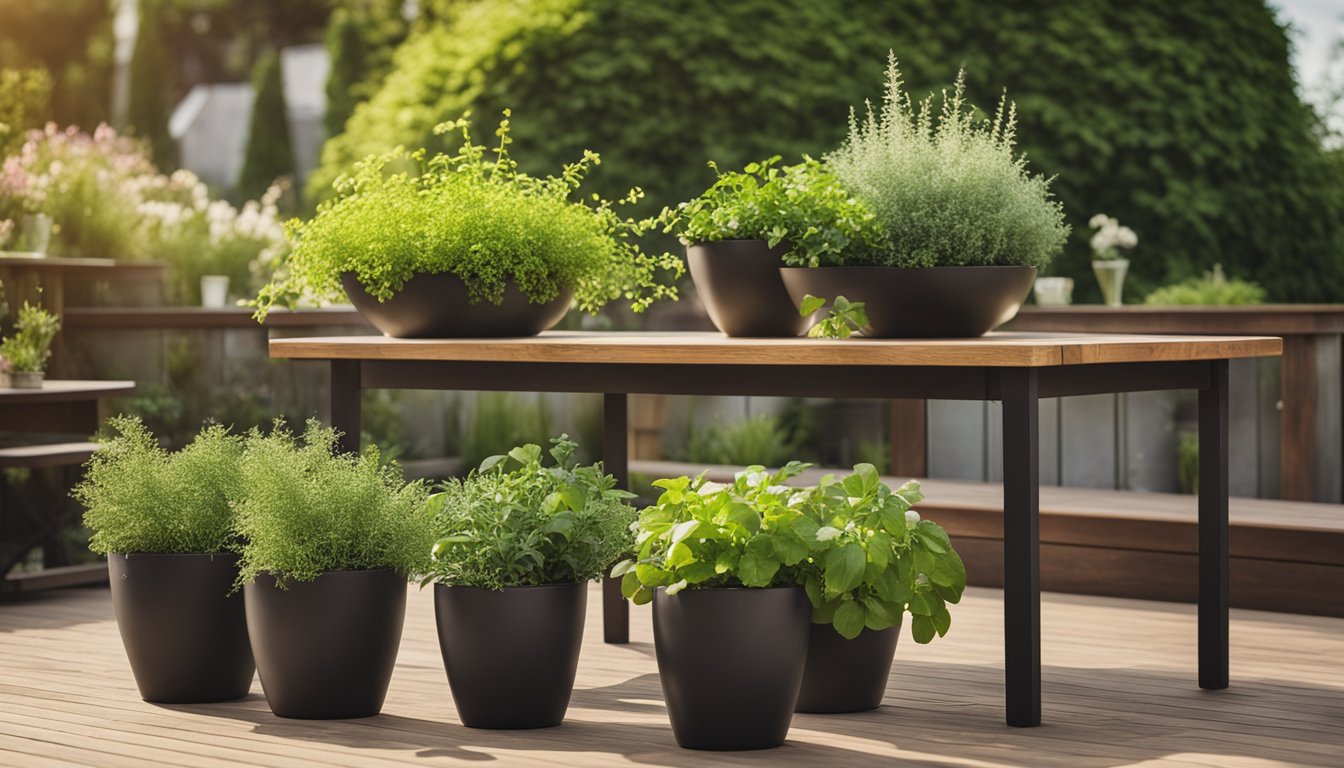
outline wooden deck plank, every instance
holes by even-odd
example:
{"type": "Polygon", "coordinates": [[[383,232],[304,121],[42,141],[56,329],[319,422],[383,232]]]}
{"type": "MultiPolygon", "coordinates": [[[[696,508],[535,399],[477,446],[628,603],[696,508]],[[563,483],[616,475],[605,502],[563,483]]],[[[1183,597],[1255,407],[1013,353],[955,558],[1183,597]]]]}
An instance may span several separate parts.
{"type": "Polygon", "coordinates": [[[406,632],[383,716],[359,721],[323,722],[281,720],[269,714],[256,682],[251,697],[219,705],[159,706],[140,702],[122,650],[106,590],[80,588],[0,606],[0,765],[314,765],[341,768],[400,765],[453,766],[490,761],[499,766],[770,765],[1080,766],[1086,768],[1148,765],[1213,767],[1334,766],[1344,748],[1344,670],[1328,660],[1344,657],[1344,620],[1235,610],[1232,614],[1232,689],[1204,692],[1194,685],[1194,610],[1186,605],[1047,594],[1043,604],[1045,723],[1040,729],[1020,730],[1002,727],[1002,604],[997,590],[972,588],[955,612],[952,633],[926,647],[903,638],[881,710],[853,716],[799,715],[786,747],[768,752],[718,755],[676,749],[661,704],[647,608],[632,611],[632,644],[618,647],[602,644],[596,587],[590,597],[590,614],[570,718],[563,727],[532,732],[494,732],[465,729],[457,723],[438,651],[430,592],[410,588],[406,632]]]}

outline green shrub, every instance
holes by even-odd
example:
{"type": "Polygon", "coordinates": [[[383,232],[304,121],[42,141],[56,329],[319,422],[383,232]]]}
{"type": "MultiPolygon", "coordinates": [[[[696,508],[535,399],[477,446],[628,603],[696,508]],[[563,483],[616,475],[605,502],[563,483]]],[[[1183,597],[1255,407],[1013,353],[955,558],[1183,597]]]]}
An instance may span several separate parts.
{"type": "Polygon", "coordinates": [[[19,149],[25,132],[40,127],[50,114],[51,79],[45,71],[38,69],[22,69],[0,68],[0,159],[19,149]]]}
{"type": "Polygon", "coordinates": [[[517,107],[516,144],[530,171],[549,169],[588,146],[603,152],[603,172],[593,189],[610,197],[639,182],[655,210],[695,196],[707,185],[704,159],[732,169],[773,154],[818,157],[843,141],[847,108],[874,94],[887,50],[896,50],[916,100],[966,69],[968,101],[992,105],[1006,87],[1019,106],[1019,144],[1065,206],[1074,234],[1051,270],[1077,280],[1076,301],[1097,300],[1085,225],[1090,214],[1103,209],[1143,234],[1147,257],[1133,263],[1127,287],[1140,295],[1163,283],[1195,276],[1218,260],[1233,274],[1258,281],[1272,300],[1344,301],[1344,198],[1328,192],[1340,174],[1323,161],[1311,114],[1296,92],[1286,31],[1266,2],[1085,0],[1032,6],[964,0],[667,0],[634,4],[626,0],[476,0],[449,19],[412,36],[395,54],[396,67],[373,97],[354,111],[345,133],[328,141],[310,189],[324,189],[353,162],[396,143],[435,148],[432,126],[463,113],[493,114],[506,104],[517,107]]]}
{"type": "Polygon", "coordinates": [[[61,319],[41,307],[32,305],[26,301],[18,314],[13,333],[0,341],[0,368],[18,373],[40,373],[44,371],[50,354],[50,346],[61,325],[61,319]]]}
{"type": "MultiPolygon", "coordinates": [[[[621,217],[609,201],[577,202],[571,199],[600,157],[588,151],[578,162],[564,166],[560,176],[535,177],[522,173],[510,156],[508,110],[498,130],[494,159],[487,159],[487,148],[472,143],[466,120],[440,125],[438,132],[461,131],[465,143],[456,155],[427,157],[425,151],[408,152],[402,148],[357,164],[353,176],[338,183],[339,197],[322,205],[313,220],[291,226],[294,248],[284,263],[286,273],[264,289],[257,299],[259,319],[273,306],[306,292],[318,297],[341,298],[340,274],[351,271],[380,302],[391,298],[415,274],[452,273],[463,280],[471,302],[501,303],[506,284],[513,283],[534,303],[553,300],[563,287],[573,289],[576,306],[591,313],[610,301],[626,298],[637,312],[656,299],[676,296],[676,288],[656,281],[660,271],[679,277],[684,265],[670,254],[646,255],[635,241],[653,223],[621,217]]],[[[622,202],[638,200],[639,189],[632,189],[622,202]]]]}
{"type": "Polygon", "coordinates": [[[246,491],[237,505],[237,530],[244,539],[239,584],[250,583],[261,572],[272,574],[281,586],[294,581],[310,581],[329,571],[390,568],[405,576],[424,570],[435,539],[431,520],[424,510],[429,491],[421,481],[405,483],[399,466],[383,462],[378,449],[372,445],[359,454],[337,454],[338,433],[310,420],[301,440],[279,425],[268,435],[250,434],[241,463],[242,482],[246,491]]]}
{"type": "Polygon", "coordinates": [[[136,417],[114,417],[107,422],[107,433],[99,437],[99,447],[85,467],[85,479],[72,490],[72,495],[86,507],[83,524],[93,532],[88,548],[97,553],[215,553],[235,549],[234,514],[229,502],[238,499],[243,488],[239,467],[243,449],[242,439],[219,425],[206,426],[181,450],[170,454],[161,447],[152,433],[136,417]]]}
{"type": "Polygon", "coordinates": [[[964,71],[949,94],[945,90],[935,108],[932,96],[916,106],[905,88],[893,53],[889,60],[881,112],[869,106],[863,118],[852,117],[847,141],[825,159],[843,185],[874,211],[885,238],[873,254],[842,254],[841,263],[910,267],[986,265],[1025,265],[1043,267],[1060,251],[1068,235],[1062,207],[1050,194],[1048,178],[1028,173],[1025,158],[1015,153],[1016,106],[1003,97],[992,120],[977,120],[973,107],[966,105],[964,71]]]}
{"type": "Polygon", "coordinates": [[[625,501],[634,495],[616,488],[616,479],[602,471],[601,465],[579,466],[573,454],[577,444],[564,435],[552,440],[553,467],[543,467],[541,446],[532,444],[515,447],[505,455],[489,457],[468,478],[450,480],[428,503],[440,539],[433,549],[433,561],[423,581],[452,585],[502,589],[508,587],[584,582],[599,578],[613,562],[632,551],[634,543],[631,527],[636,515],[625,501]]]}
{"type": "Polygon", "coordinates": [[[252,85],[255,94],[245,155],[237,184],[237,191],[241,197],[257,197],[266,192],[277,179],[294,175],[296,168],[283,83],[281,59],[277,51],[272,50],[264,54],[257,62],[253,70],[252,85]]]}
{"type": "Polygon", "coordinates": [[[750,464],[760,464],[773,467],[783,466],[799,447],[794,435],[790,434],[778,417],[768,414],[758,414],[739,421],[724,423],[715,423],[705,427],[690,424],[686,448],[686,459],[692,463],[701,464],[742,466],[750,464]]]}
{"type": "Polygon", "coordinates": [[[1208,272],[1201,278],[1193,278],[1180,283],[1160,288],[1147,295],[1145,303],[1151,305],[1251,305],[1263,303],[1265,292],[1257,283],[1236,279],[1228,280],[1220,265],[1215,265],[1213,272],[1208,272]]]}
{"type": "Polygon", "coordinates": [[[404,40],[408,32],[408,25],[402,13],[403,0],[373,0],[369,2],[353,2],[333,10],[325,33],[325,43],[331,65],[325,89],[327,102],[324,124],[328,136],[338,135],[358,104],[372,96],[392,66],[392,55],[397,45],[404,40]]]}
{"type": "Polygon", "coordinates": [[[838,179],[819,162],[807,157],[799,164],[778,168],[779,156],[748,164],[742,172],[721,172],[712,160],[709,165],[718,174],[717,182],[698,197],[664,213],[667,232],[676,231],[683,242],[687,244],[739,239],[763,239],[772,248],[783,242],[789,249],[785,257],[789,263],[811,266],[829,265],[860,257],[880,242],[883,236],[869,207],[852,196],[842,187],[838,179]]]}
{"type": "Polygon", "coordinates": [[[164,19],[167,2],[163,0],[140,0],[138,7],[139,26],[136,35],[130,70],[129,100],[127,118],[131,130],[149,146],[153,162],[161,168],[174,168],[178,161],[178,146],[169,131],[169,121],[176,98],[174,84],[175,74],[167,48],[168,26],[164,19]]]}

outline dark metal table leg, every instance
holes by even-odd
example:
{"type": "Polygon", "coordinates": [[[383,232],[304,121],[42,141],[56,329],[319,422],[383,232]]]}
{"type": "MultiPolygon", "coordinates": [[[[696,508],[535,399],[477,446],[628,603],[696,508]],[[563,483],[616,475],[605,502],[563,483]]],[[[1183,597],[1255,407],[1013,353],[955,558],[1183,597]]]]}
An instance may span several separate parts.
{"type": "MultiPolygon", "coordinates": [[[[628,412],[627,394],[622,393],[605,393],[604,397],[603,416],[603,462],[605,471],[616,478],[619,487],[629,488],[628,463],[628,436],[627,432],[628,412]]],[[[603,580],[603,617],[605,642],[620,644],[629,643],[629,607],[620,590],[620,581],[606,576],[603,580]]]]}
{"type": "Polygon", "coordinates": [[[1199,686],[1206,689],[1221,689],[1229,686],[1229,617],[1228,602],[1229,580],[1228,367],[1228,360],[1212,361],[1210,387],[1198,393],[1199,424],[1198,557],[1199,578],[1198,607],[1199,686]]]}
{"type": "Polygon", "coordinates": [[[1001,374],[1001,393],[1003,409],[1004,580],[1006,719],[1009,726],[1027,727],[1039,725],[1041,721],[1039,544],[1039,466],[1038,375],[1034,369],[1004,369],[1001,374]]]}
{"type": "Polygon", "coordinates": [[[331,384],[330,401],[332,426],[341,433],[339,448],[345,452],[357,452],[360,448],[361,424],[361,375],[360,360],[332,360],[331,365],[331,384]]]}

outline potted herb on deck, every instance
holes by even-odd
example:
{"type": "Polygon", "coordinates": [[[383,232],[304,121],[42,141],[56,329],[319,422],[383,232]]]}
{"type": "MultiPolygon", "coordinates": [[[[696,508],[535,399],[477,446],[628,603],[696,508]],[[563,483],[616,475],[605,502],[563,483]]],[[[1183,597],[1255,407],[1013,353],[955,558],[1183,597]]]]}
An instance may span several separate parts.
{"type": "Polygon", "coordinates": [[[658,298],[676,298],[674,282],[684,267],[672,254],[648,255],[635,242],[654,223],[621,216],[617,206],[635,203],[643,194],[635,188],[619,203],[576,199],[583,179],[600,158],[590,151],[556,176],[536,177],[520,172],[509,154],[509,124],[506,110],[493,152],[472,143],[466,120],[437,126],[436,133],[462,131],[465,145],[453,156],[400,149],[358,163],[351,174],[337,183],[335,198],[321,205],[313,220],[291,225],[292,251],[283,259],[274,281],[261,290],[256,302],[259,320],[276,304],[291,304],[301,296],[337,300],[346,296],[373,325],[389,337],[513,336],[532,335],[555,325],[573,304],[590,313],[610,302],[626,298],[637,312],[658,298]]]}
{"type": "Polygon", "coordinates": [[[964,76],[934,105],[932,97],[916,106],[904,88],[894,57],[889,62],[883,108],[851,120],[848,139],[824,160],[844,188],[873,211],[882,238],[875,248],[847,250],[816,260],[786,254],[781,274],[793,301],[800,307],[808,294],[829,299],[839,295],[866,306],[869,337],[960,337],[981,335],[1012,318],[1030,291],[1036,272],[1062,248],[1068,231],[1060,205],[1050,192],[1050,179],[1028,172],[1025,159],[1015,152],[1015,107],[1003,99],[992,119],[979,120],[964,99],[964,76]]]}
{"type": "Polygon", "coordinates": [[[720,331],[731,337],[796,336],[805,330],[810,319],[799,316],[780,278],[779,268],[786,253],[792,261],[807,262],[829,260],[841,253],[869,247],[877,234],[872,211],[845,191],[833,174],[817,161],[807,157],[799,164],[778,168],[779,156],[747,165],[742,172],[721,172],[711,163],[718,180],[699,197],[663,214],[667,231],[676,231],[687,247],[687,259],[692,278],[711,320],[720,331]]]}
{"type": "Polygon", "coordinates": [[[794,461],[773,475],[757,465],[739,474],[733,485],[725,486],[687,477],[656,480],[653,485],[664,490],[654,505],[642,511],[636,528],[637,556],[617,564],[611,573],[622,578],[622,592],[637,604],[652,602],[656,657],[669,716],[677,744],[692,749],[734,750],[776,747],[785,740],[799,693],[807,651],[810,611],[806,594],[798,585],[799,568],[806,559],[818,525],[789,503],[796,490],[779,484],[807,467],[794,461]]]}
{"type": "Polygon", "coordinates": [[[467,727],[512,729],[556,726],[563,721],[573,687],[584,626],[588,582],[600,577],[613,562],[632,551],[634,511],[624,502],[633,495],[616,488],[616,479],[602,471],[601,465],[578,466],[573,454],[577,445],[564,435],[552,441],[553,466],[543,466],[541,448],[535,443],[514,448],[505,456],[491,456],[466,479],[449,481],[429,503],[439,538],[425,583],[434,582],[436,617],[441,650],[459,717],[467,727]]]}
{"type": "Polygon", "coordinates": [[[29,389],[40,389],[43,384],[44,375],[52,341],[61,326],[61,319],[39,306],[35,306],[25,301],[18,314],[13,333],[0,341],[0,386],[29,389]]]}
{"type": "Polygon", "coordinates": [[[241,595],[231,594],[239,570],[231,503],[242,489],[238,464],[243,451],[241,439],[220,426],[205,427],[183,450],[168,454],[136,417],[117,417],[108,421],[108,433],[86,466],[85,479],[73,489],[73,496],[86,506],[85,525],[93,532],[89,549],[108,556],[112,599],[118,625],[140,694],[147,701],[174,703],[211,702],[240,698],[248,693],[255,672],[241,595]]]}
{"type": "Polygon", "coordinates": [[[882,482],[872,464],[859,464],[843,480],[829,476],[796,503],[818,524],[812,554],[802,570],[803,582],[813,607],[810,640],[798,711],[832,713],[862,711],[878,707],[884,694],[904,613],[912,613],[912,636],[920,644],[946,633],[951,623],[947,603],[958,603],[966,583],[966,571],[942,527],[920,517],[911,506],[924,498],[914,481],[893,490],[882,482]]]}
{"type": "Polygon", "coordinates": [[[337,433],[310,421],[301,440],[279,426],[269,435],[251,434],[241,463],[242,479],[246,492],[237,507],[237,529],[245,539],[239,582],[243,587],[251,644],[270,709],[280,717],[327,719],[371,716],[380,712],[396,659],[404,618],[408,575],[423,570],[435,537],[424,507],[429,491],[421,482],[404,483],[399,467],[383,463],[377,449],[369,446],[360,455],[336,453],[337,433]]]}

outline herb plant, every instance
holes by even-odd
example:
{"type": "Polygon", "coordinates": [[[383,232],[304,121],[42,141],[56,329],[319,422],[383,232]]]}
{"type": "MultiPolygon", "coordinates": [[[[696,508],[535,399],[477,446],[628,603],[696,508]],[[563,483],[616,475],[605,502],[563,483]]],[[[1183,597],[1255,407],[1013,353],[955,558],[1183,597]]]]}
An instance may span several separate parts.
{"type": "MultiPolygon", "coordinates": [[[[865,302],[850,302],[843,296],[837,296],[825,316],[809,329],[808,336],[814,338],[844,339],[867,328],[869,323],[865,302]]],[[[827,305],[826,299],[806,294],[800,308],[800,314],[805,317],[811,315],[827,305]]]]}
{"type": "Polygon", "coordinates": [[[786,259],[789,263],[810,266],[839,264],[879,242],[882,237],[874,215],[868,206],[847,192],[833,173],[820,162],[806,156],[801,164],[779,167],[780,156],[749,164],[740,172],[722,172],[714,162],[708,163],[717,175],[717,181],[698,198],[682,204],[675,211],[664,210],[665,231],[676,231],[687,244],[746,239],[763,239],[773,248],[783,242],[788,248],[786,259]]]}
{"type": "Polygon", "coordinates": [[[25,302],[19,312],[14,327],[14,333],[0,341],[0,358],[9,371],[39,373],[44,372],[50,353],[50,346],[61,325],[61,319],[41,307],[25,302]]]}
{"type": "Polygon", "coordinates": [[[790,501],[798,491],[781,483],[810,466],[792,461],[773,475],[759,464],[739,473],[731,486],[706,481],[705,476],[654,480],[653,486],[664,489],[655,504],[641,511],[636,528],[636,555],[613,566],[612,576],[621,578],[622,593],[638,605],[650,602],[657,587],[665,587],[669,596],[687,588],[787,586],[797,584],[820,525],[790,501]]]}
{"type": "Polygon", "coordinates": [[[242,488],[239,464],[243,450],[242,438],[220,425],[205,426],[188,445],[173,454],[166,451],[137,417],[118,416],[109,420],[97,450],[85,466],[85,477],[71,492],[86,508],[84,523],[93,533],[88,546],[95,553],[157,553],[162,554],[217,553],[237,548],[230,502],[238,498],[242,488]]]}
{"type": "Polygon", "coordinates": [[[1147,296],[1145,302],[1150,305],[1251,305],[1263,303],[1266,291],[1257,283],[1236,279],[1227,278],[1220,265],[1215,265],[1213,271],[1205,273],[1203,277],[1193,278],[1157,289],[1147,296]]]}
{"type": "MultiPolygon", "coordinates": [[[[843,186],[872,209],[885,237],[875,250],[844,256],[844,263],[912,267],[975,265],[1018,265],[1045,266],[1062,248],[1068,233],[1061,204],[1052,196],[1049,179],[1029,173],[1025,158],[1015,152],[1015,105],[1002,98],[992,120],[978,119],[964,96],[964,72],[959,75],[951,93],[944,91],[936,108],[931,96],[916,106],[904,87],[894,55],[889,57],[883,106],[878,114],[870,104],[862,121],[852,112],[847,140],[824,160],[843,186]]],[[[806,267],[804,262],[788,256],[787,263],[806,267]]]]}
{"type": "Polygon", "coordinates": [[[237,530],[244,539],[238,584],[249,583],[262,571],[273,575],[280,586],[313,580],[328,571],[390,568],[406,576],[423,570],[435,538],[431,520],[425,509],[429,491],[421,480],[407,484],[398,465],[384,462],[377,448],[370,446],[358,455],[337,453],[338,433],[310,420],[301,439],[278,423],[271,434],[249,433],[240,467],[245,492],[237,505],[237,530]]]}
{"type": "Polygon", "coordinates": [[[534,443],[516,447],[506,454],[489,457],[465,479],[451,481],[429,499],[428,510],[439,538],[422,582],[495,589],[510,587],[586,582],[600,577],[613,562],[632,551],[634,512],[625,501],[634,495],[616,488],[616,478],[604,473],[600,464],[579,467],[573,453],[578,445],[565,435],[552,439],[554,466],[542,466],[542,448],[534,443]]]}
{"type": "Polygon", "coordinates": [[[911,481],[894,490],[882,482],[874,465],[861,463],[846,478],[825,477],[805,499],[795,501],[818,525],[808,560],[801,571],[802,582],[813,605],[813,623],[831,623],[839,634],[851,640],[866,628],[875,631],[899,626],[907,609],[913,616],[912,634],[917,643],[926,643],[947,633],[951,619],[946,603],[958,603],[966,584],[966,572],[945,531],[934,522],[922,519],[912,506],[923,499],[918,483],[911,481]]]}
{"type": "Polygon", "coordinates": [[[473,144],[466,118],[436,127],[436,135],[460,130],[465,143],[456,154],[427,156],[427,151],[398,149],[357,163],[352,174],[338,179],[335,198],[320,205],[316,216],[308,222],[291,221],[288,229],[294,247],[255,301],[259,320],[276,304],[293,305],[301,296],[338,300],[344,297],[339,278],[352,272],[369,293],[385,302],[416,274],[452,273],[464,282],[471,302],[501,303],[505,285],[512,282],[535,304],[552,300],[564,288],[572,288],[578,308],[591,312],[622,297],[638,312],[658,298],[676,298],[675,280],[684,270],[681,260],[666,253],[656,256],[643,253],[636,241],[655,223],[621,216],[615,206],[635,204],[643,193],[632,188],[620,202],[573,200],[589,170],[601,162],[598,154],[586,151],[580,161],[564,166],[560,176],[535,177],[521,172],[509,152],[509,111],[496,132],[498,143],[489,159],[486,147],[473,144]]]}

